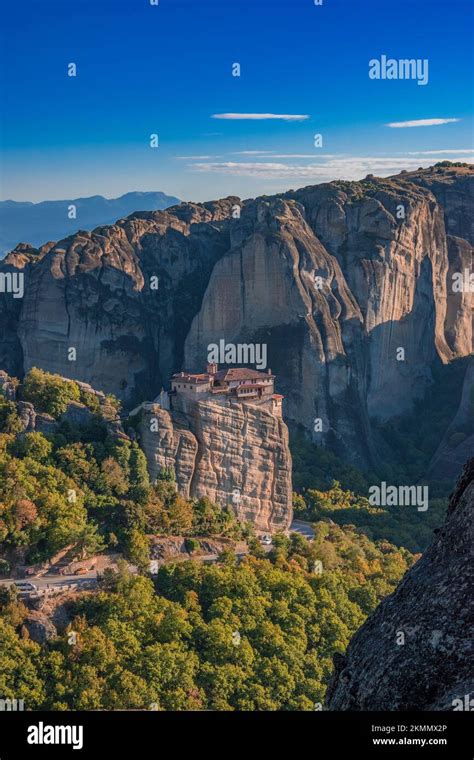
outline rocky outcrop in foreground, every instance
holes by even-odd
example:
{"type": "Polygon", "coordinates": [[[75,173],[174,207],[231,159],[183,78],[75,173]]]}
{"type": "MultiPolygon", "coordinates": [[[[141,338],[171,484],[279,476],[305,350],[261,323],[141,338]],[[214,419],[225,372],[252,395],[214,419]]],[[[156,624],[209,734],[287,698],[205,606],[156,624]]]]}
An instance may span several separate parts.
{"type": "Polygon", "coordinates": [[[327,694],[327,704],[330,710],[413,710],[417,711],[474,709],[474,676],[472,550],[474,535],[474,458],[465,467],[450,501],[446,522],[437,532],[432,544],[422,557],[408,572],[395,593],[383,601],[352,639],[345,655],[335,656],[335,672],[327,694]]]}
{"type": "Polygon", "coordinates": [[[146,455],[151,478],[155,479],[161,469],[174,467],[178,491],[187,498],[207,497],[217,504],[231,508],[240,521],[250,521],[257,530],[276,530],[289,528],[292,517],[291,457],[288,442],[288,430],[283,421],[264,409],[248,404],[237,404],[227,407],[208,401],[188,401],[185,412],[170,412],[155,404],[147,404],[143,410],[140,426],[140,443],[146,455]]]}

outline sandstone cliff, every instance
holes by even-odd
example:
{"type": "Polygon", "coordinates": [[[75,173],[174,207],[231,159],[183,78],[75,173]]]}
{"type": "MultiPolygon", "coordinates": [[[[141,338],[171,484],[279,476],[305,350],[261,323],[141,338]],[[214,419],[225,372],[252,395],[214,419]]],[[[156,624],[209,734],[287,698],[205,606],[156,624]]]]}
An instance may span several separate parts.
{"type": "MultiPolygon", "coordinates": [[[[412,184],[397,176],[387,179],[370,178],[359,183],[332,183],[298,191],[292,195],[305,206],[309,222],[324,246],[339,262],[363,316],[364,351],[366,364],[367,404],[369,416],[386,419],[409,409],[416,398],[422,397],[430,380],[430,365],[436,356],[446,361],[472,352],[472,341],[459,342],[457,354],[447,343],[445,329],[448,295],[447,271],[449,266],[447,241],[442,208],[428,191],[412,184]],[[404,350],[404,358],[397,357],[398,348],[404,350]]],[[[469,331],[473,315],[452,308],[450,331],[469,331]]]]}
{"type": "Polygon", "coordinates": [[[0,265],[0,272],[24,274],[25,296],[14,300],[11,293],[0,293],[0,367],[19,376],[33,365],[84,381],[121,397],[128,403],[155,397],[175,370],[197,371],[206,364],[209,343],[224,341],[267,344],[268,365],[276,375],[278,390],[285,395],[284,414],[286,421],[302,425],[316,442],[331,445],[340,455],[363,468],[375,465],[379,446],[373,423],[410,411],[432,382],[431,367],[434,361],[448,362],[472,354],[472,292],[453,292],[452,275],[463,268],[472,270],[472,223],[474,168],[449,165],[383,179],[370,177],[360,182],[334,182],[243,202],[234,197],[202,204],[184,203],[164,211],[135,213],[119,222],[36,248],[22,244],[0,265]],[[75,360],[69,361],[69,348],[76,349],[75,360]],[[234,218],[236,205],[241,207],[240,218],[234,218]]]}
{"type": "Polygon", "coordinates": [[[33,366],[90,383],[96,388],[112,392],[125,399],[134,398],[137,392],[143,397],[151,396],[155,388],[168,381],[169,375],[182,362],[182,346],[192,313],[196,309],[215,260],[227,247],[225,231],[210,224],[228,216],[232,203],[232,199],[198,207],[188,203],[185,208],[176,207],[176,215],[158,211],[137,213],[111,226],[97,228],[92,233],[81,231],[58,243],[49,243],[37,250],[23,243],[5,258],[0,271],[20,270],[25,276],[24,299],[13,299],[10,293],[0,294],[0,308],[3,339],[0,344],[0,364],[11,374],[22,374],[33,366]],[[76,357],[72,362],[69,358],[69,348],[75,348],[76,357]]]}
{"type": "Polygon", "coordinates": [[[158,404],[146,404],[142,410],[139,431],[141,445],[146,455],[151,478],[155,479],[162,468],[173,466],[178,489],[186,498],[199,498],[205,496],[217,504],[231,508],[241,521],[249,521],[259,530],[285,530],[291,524],[292,514],[291,458],[288,443],[288,431],[283,421],[264,409],[247,404],[220,405],[211,401],[187,400],[180,412],[171,412],[161,408],[158,404]]]}
{"type": "Polygon", "coordinates": [[[335,673],[327,694],[327,703],[330,710],[442,710],[467,709],[464,704],[474,697],[473,599],[472,562],[474,499],[474,458],[465,467],[450,502],[446,521],[423,556],[408,572],[394,594],[384,600],[352,639],[346,653],[335,657],[335,673]]]}

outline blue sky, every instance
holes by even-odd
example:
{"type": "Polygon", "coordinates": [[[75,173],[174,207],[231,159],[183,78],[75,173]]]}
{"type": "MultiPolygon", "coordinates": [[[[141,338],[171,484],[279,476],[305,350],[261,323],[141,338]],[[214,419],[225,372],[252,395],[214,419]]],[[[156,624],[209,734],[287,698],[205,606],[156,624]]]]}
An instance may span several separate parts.
{"type": "Polygon", "coordinates": [[[473,155],[473,84],[472,39],[473,3],[469,0],[327,0],[315,7],[314,0],[160,0],[156,7],[147,0],[4,0],[0,57],[2,98],[2,162],[1,199],[38,201],[101,194],[111,198],[133,190],[161,190],[184,199],[203,200],[231,194],[248,197],[339,178],[358,179],[369,172],[384,175],[446,159],[470,161],[473,155]],[[429,82],[423,86],[412,80],[373,80],[368,77],[369,61],[384,54],[393,59],[429,59],[429,82]],[[442,124],[393,128],[388,123],[456,119],[442,124]],[[69,62],[77,63],[77,77],[66,76],[69,62]],[[228,114],[254,114],[253,118],[214,118],[228,114]],[[306,118],[255,118],[262,113],[306,118]],[[323,148],[314,148],[314,134],[323,134],[323,148]],[[159,149],[149,147],[152,133],[159,134],[159,149]],[[241,77],[232,77],[232,63],[241,65],[241,77]]]}

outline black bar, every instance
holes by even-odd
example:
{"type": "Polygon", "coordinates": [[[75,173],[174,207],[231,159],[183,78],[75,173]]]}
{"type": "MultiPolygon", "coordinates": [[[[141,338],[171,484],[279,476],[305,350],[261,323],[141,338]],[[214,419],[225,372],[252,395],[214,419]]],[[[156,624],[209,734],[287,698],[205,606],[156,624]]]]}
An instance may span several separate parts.
{"type": "Polygon", "coordinates": [[[453,760],[472,760],[473,715],[469,712],[370,713],[342,712],[226,712],[137,712],[0,712],[0,760],[14,760],[25,757],[100,757],[107,760],[111,753],[139,760],[173,754],[179,757],[204,753],[214,756],[230,752],[246,757],[260,753],[267,758],[274,752],[281,754],[285,747],[315,758],[330,750],[337,757],[351,757],[362,752],[361,757],[386,758],[449,758],[453,760]],[[82,736],[77,732],[65,737],[79,745],[76,751],[71,744],[28,744],[28,736],[35,737],[32,727],[43,726],[42,738],[49,739],[49,726],[82,727],[82,736]]]}

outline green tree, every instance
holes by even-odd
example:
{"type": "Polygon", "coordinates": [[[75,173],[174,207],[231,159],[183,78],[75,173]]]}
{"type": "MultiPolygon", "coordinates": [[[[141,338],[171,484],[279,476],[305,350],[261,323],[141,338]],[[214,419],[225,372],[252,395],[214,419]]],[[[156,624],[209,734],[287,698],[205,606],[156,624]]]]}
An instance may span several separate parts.
{"type": "Polygon", "coordinates": [[[90,522],[88,522],[80,528],[76,535],[73,538],[75,545],[75,550],[80,558],[83,559],[89,556],[97,553],[103,550],[105,546],[103,538],[99,535],[97,526],[90,522]]]}
{"type": "Polygon", "coordinates": [[[39,462],[47,461],[50,458],[52,450],[52,444],[41,432],[29,432],[17,438],[10,447],[13,455],[21,458],[26,457],[30,457],[39,462]]]}
{"type": "Polygon", "coordinates": [[[150,557],[150,546],[148,538],[139,530],[133,527],[127,534],[126,539],[124,554],[128,559],[142,571],[147,571],[149,567],[150,557]]]}
{"type": "Polygon", "coordinates": [[[17,412],[16,404],[12,401],[8,400],[0,393],[0,432],[13,434],[15,435],[22,432],[24,428],[17,412]]]}
{"type": "Polygon", "coordinates": [[[41,650],[39,646],[32,641],[20,639],[12,625],[0,617],[0,693],[2,699],[24,699],[25,709],[33,710],[38,708],[45,700],[45,687],[39,672],[41,650]]]}
{"type": "Polygon", "coordinates": [[[129,497],[134,500],[142,504],[146,503],[150,494],[150,483],[146,459],[145,455],[136,442],[131,444],[129,464],[130,470],[130,480],[129,497]]]}
{"type": "Polygon", "coordinates": [[[56,374],[51,374],[37,368],[32,368],[27,374],[21,387],[21,395],[24,400],[29,401],[34,404],[37,411],[48,413],[56,419],[65,412],[70,401],[80,401],[80,394],[78,386],[73,381],[69,381],[56,374]]]}

